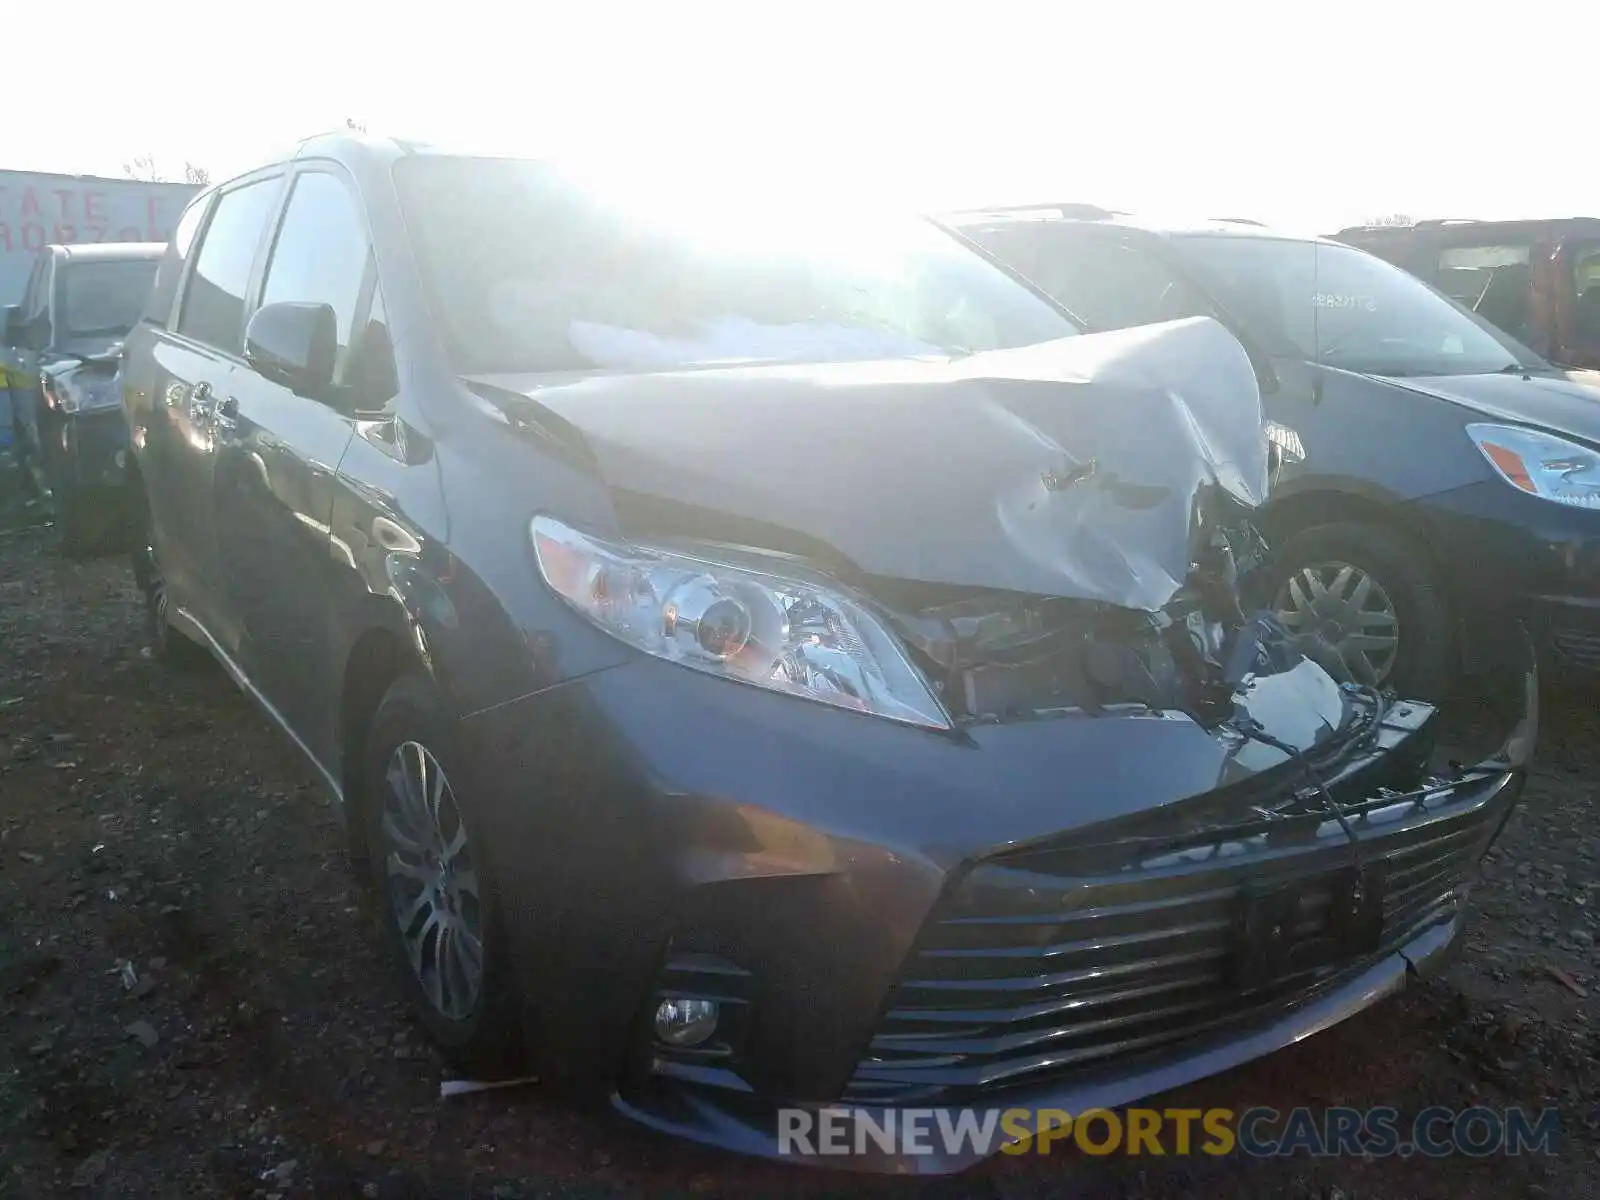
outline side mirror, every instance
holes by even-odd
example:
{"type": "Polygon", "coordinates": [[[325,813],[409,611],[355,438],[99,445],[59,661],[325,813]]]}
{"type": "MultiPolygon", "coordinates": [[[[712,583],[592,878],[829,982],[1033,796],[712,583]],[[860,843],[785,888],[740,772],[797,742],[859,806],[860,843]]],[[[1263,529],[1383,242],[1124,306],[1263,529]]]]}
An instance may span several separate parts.
{"type": "Polygon", "coordinates": [[[337,326],[334,310],[327,304],[308,302],[279,302],[264,306],[251,317],[246,329],[244,355],[249,365],[263,376],[311,398],[323,399],[330,390],[337,352],[337,326]]]}

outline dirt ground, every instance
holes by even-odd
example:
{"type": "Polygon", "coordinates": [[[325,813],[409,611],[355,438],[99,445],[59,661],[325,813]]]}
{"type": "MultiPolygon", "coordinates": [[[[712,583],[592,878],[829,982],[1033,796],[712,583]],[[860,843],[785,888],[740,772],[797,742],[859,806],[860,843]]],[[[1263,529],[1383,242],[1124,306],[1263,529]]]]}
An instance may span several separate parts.
{"type": "MultiPolygon", "coordinates": [[[[1420,987],[1273,1057],[1156,1101],[1165,1107],[1391,1105],[1408,1114],[1430,1105],[1558,1107],[1563,1130],[1556,1156],[1351,1159],[1001,1157],[953,1179],[916,1183],[751,1162],[676,1144],[537,1086],[440,1100],[441,1067],[406,1016],[378,958],[326,801],[290,747],[218,670],[176,674],[143,658],[139,603],[123,560],[70,564],[54,552],[51,531],[12,499],[0,504],[0,1196],[505,1197],[926,1195],[1014,1200],[1028,1196],[1516,1199],[1600,1196],[1600,1093],[1597,1089],[1600,905],[1594,801],[1600,725],[1595,688],[1561,687],[1546,694],[1542,750],[1522,808],[1487,866],[1462,956],[1442,981],[1420,987]]],[[[1463,739],[1497,733],[1486,711],[1469,704],[1450,716],[1463,739]]]]}

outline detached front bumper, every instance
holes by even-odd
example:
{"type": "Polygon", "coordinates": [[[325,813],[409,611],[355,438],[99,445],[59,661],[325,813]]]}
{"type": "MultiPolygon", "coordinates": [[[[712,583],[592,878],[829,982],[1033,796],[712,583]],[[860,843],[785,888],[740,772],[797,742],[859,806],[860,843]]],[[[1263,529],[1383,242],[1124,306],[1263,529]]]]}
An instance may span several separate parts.
{"type": "MultiPolygon", "coordinates": [[[[1431,968],[1456,936],[1476,864],[1516,803],[1537,725],[1537,683],[1531,672],[1525,717],[1500,760],[1412,795],[1389,786],[1432,747],[1432,709],[1394,705],[1367,747],[1317,771],[1350,820],[1359,852],[1295,763],[1244,768],[1192,721],[1149,716],[1045,720],[973,729],[959,739],[912,731],[708,678],[652,660],[612,669],[465,720],[475,820],[495,880],[535,1053],[616,1079],[615,1107],[655,1129],[733,1150],[782,1158],[780,1106],[882,1115],[891,1110],[991,1111],[1118,1106],[1259,1056],[1338,1022],[1431,968]],[[688,1050],[653,1036],[651,1014],[666,998],[717,1000],[724,1018],[712,1041],[688,1050]],[[1239,931],[1270,911],[1289,912],[1293,933],[1271,954],[1239,931]],[[1363,882],[1359,937],[1347,930],[1348,877],[1359,862],[1363,882]]],[[[799,1160],[902,1174],[952,1172],[982,1155],[944,1152],[799,1160]]]]}

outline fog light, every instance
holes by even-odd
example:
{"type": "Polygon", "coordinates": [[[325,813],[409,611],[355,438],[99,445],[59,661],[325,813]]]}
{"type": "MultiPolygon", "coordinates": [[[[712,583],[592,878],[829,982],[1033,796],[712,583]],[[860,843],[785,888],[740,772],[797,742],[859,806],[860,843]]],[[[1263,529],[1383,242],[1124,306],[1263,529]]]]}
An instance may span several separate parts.
{"type": "Polygon", "coordinates": [[[668,1045],[679,1047],[692,1047],[700,1045],[710,1038],[715,1031],[719,1020],[719,1005],[714,1001],[676,998],[662,1001],[655,1012],[654,1025],[657,1036],[668,1045]]]}

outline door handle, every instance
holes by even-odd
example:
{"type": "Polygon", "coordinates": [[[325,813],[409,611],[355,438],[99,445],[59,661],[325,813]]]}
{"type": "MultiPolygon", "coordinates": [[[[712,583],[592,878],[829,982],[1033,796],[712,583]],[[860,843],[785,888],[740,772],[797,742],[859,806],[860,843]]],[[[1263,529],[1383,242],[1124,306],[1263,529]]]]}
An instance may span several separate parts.
{"type": "Polygon", "coordinates": [[[196,383],[190,390],[188,407],[189,419],[192,424],[197,425],[205,418],[209,407],[208,403],[212,393],[212,386],[207,382],[203,380],[196,383]]]}

